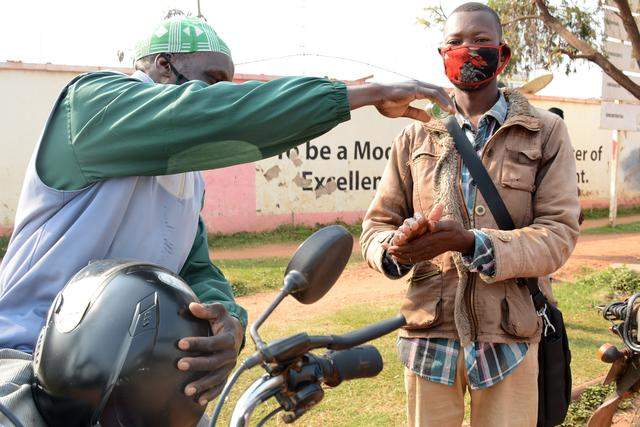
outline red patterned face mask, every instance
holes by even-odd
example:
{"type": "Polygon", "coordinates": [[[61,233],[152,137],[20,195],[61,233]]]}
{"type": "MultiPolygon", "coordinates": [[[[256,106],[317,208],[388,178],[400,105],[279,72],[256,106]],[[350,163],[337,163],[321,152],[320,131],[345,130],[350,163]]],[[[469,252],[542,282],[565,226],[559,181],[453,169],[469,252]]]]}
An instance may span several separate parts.
{"type": "Polygon", "coordinates": [[[505,44],[498,45],[474,45],[452,46],[444,48],[440,48],[439,52],[443,58],[445,72],[450,81],[457,87],[463,90],[471,90],[476,89],[495,78],[502,72],[509,62],[511,55],[510,48],[505,44]]]}

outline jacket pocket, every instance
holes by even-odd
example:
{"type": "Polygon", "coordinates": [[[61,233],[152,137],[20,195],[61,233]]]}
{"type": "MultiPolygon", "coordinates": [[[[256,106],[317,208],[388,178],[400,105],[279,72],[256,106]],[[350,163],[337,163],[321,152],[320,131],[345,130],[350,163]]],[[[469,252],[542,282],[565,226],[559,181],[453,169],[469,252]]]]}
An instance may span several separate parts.
{"type": "Polygon", "coordinates": [[[415,211],[419,211],[426,215],[430,212],[433,206],[433,200],[431,188],[433,183],[435,167],[440,156],[435,146],[426,143],[411,154],[409,164],[413,181],[413,205],[415,211]]]}
{"type": "Polygon", "coordinates": [[[533,302],[527,287],[518,285],[513,281],[509,281],[505,286],[505,297],[502,302],[501,307],[502,314],[501,327],[505,332],[514,337],[519,338],[530,338],[535,336],[541,328],[541,324],[534,307],[533,302]]]}
{"type": "Polygon", "coordinates": [[[542,155],[540,147],[523,144],[519,141],[515,140],[507,140],[505,148],[505,155],[502,166],[501,175],[501,183],[504,187],[508,187],[519,190],[530,192],[535,191],[535,179],[539,161],[542,155]]]}
{"type": "Polygon", "coordinates": [[[442,293],[443,281],[441,269],[435,265],[431,263],[417,267],[409,281],[409,287],[401,307],[401,312],[404,316],[407,323],[404,328],[408,330],[426,329],[435,326],[441,321],[442,303],[442,293]]]}

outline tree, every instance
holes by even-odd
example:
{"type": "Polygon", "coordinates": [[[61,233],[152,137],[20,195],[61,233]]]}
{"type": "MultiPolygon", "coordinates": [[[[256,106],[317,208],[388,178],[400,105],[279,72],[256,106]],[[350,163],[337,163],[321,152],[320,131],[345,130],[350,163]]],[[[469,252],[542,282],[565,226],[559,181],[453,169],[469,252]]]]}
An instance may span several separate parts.
{"type": "MultiPolygon", "coordinates": [[[[543,0],[489,0],[488,4],[501,16],[505,40],[513,49],[512,61],[506,71],[508,74],[527,73],[534,69],[556,66],[563,67],[567,74],[575,71],[578,60],[585,60],[596,64],[609,76],[638,99],[640,99],[640,86],[625,74],[610,61],[603,48],[605,39],[603,25],[605,11],[617,15],[620,19],[632,47],[633,58],[640,64],[640,34],[637,21],[632,15],[631,2],[640,10],[639,0],[599,0],[590,6],[585,0],[559,0],[555,1],[543,0]]],[[[417,19],[427,27],[442,26],[447,18],[442,6],[425,7],[425,17],[417,19]]]]}

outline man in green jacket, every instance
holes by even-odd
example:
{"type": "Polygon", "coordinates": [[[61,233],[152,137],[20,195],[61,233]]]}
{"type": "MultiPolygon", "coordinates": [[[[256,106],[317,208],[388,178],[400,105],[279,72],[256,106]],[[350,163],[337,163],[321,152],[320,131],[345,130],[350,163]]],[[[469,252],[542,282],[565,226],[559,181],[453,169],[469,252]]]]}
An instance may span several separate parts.
{"type": "Polygon", "coordinates": [[[0,348],[31,353],[51,302],[71,276],[91,260],[108,258],[133,259],[163,266],[181,275],[203,303],[190,306],[193,315],[210,321],[214,335],[206,338],[186,337],[177,342],[181,350],[200,354],[178,360],[177,369],[209,372],[199,380],[186,386],[184,393],[197,397],[202,406],[217,396],[236,360],[247,322],[246,311],[236,304],[228,281],[209,258],[206,230],[199,214],[203,202],[204,184],[199,171],[260,160],[280,153],[319,136],[350,118],[350,110],[369,105],[375,106],[384,116],[430,120],[425,112],[408,105],[416,99],[430,98],[448,110],[452,105],[443,89],[417,81],[390,85],[370,84],[346,87],[343,83],[320,78],[290,77],[267,82],[231,83],[235,70],[228,47],[202,19],[179,16],[161,23],[151,36],[136,47],[135,73],[131,76],[115,72],[96,72],[78,76],[64,90],[56,103],[28,167],[16,217],[14,232],[0,271],[0,348]]]}

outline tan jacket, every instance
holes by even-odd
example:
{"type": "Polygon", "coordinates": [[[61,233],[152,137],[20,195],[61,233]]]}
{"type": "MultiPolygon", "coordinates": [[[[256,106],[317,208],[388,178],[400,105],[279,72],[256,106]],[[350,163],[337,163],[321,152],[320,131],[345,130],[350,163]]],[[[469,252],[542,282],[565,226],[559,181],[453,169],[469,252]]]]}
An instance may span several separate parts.
{"type": "Polygon", "coordinates": [[[579,206],[576,188],[576,171],[572,148],[565,123],[555,114],[535,108],[519,92],[505,91],[509,107],[506,121],[487,142],[483,151],[482,161],[498,189],[518,229],[510,231],[499,231],[481,193],[477,192],[473,218],[469,218],[460,184],[461,160],[442,121],[411,124],[396,138],[378,190],[365,216],[361,244],[364,257],[372,268],[382,272],[383,243],[389,241],[394,231],[404,220],[418,211],[428,214],[436,202],[445,205],[444,216],[459,221],[467,228],[481,229],[489,235],[494,248],[496,270],[494,278],[468,272],[458,252],[448,252],[430,261],[417,264],[411,272],[409,288],[401,310],[409,322],[400,335],[411,337],[433,337],[459,339],[464,346],[471,341],[498,343],[539,342],[541,326],[527,288],[516,284],[515,277],[540,277],[543,292],[551,298],[548,276],[564,264],[574,248],[579,232],[578,220],[579,206]]]}

